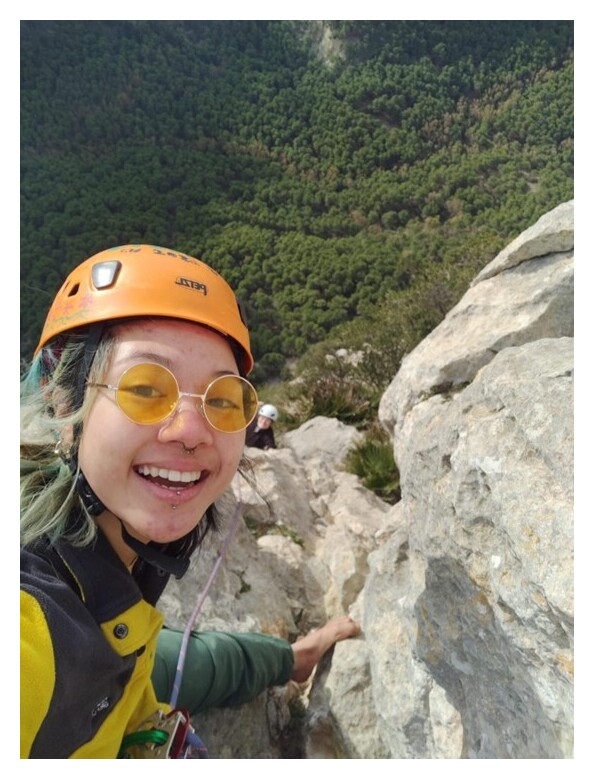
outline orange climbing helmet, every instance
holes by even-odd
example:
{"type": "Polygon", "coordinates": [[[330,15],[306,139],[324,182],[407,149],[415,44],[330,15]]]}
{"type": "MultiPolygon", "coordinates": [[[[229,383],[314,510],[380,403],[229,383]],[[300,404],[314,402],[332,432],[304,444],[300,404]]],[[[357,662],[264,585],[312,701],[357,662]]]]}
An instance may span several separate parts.
{"type": "Polygon", "coordinates": [[[35,354],[56,336],[86,326],[134,317],[165,317],[185,320],[209,327],[234,341],[239,349],[242,370],[248,375],[255,362],[251,353],[249,335],[238,300],[227,282],[213,269],[201,261],[183,253],[165,248],[151,245],[125,245],[102,251],[86,260],[71,272],[56,296],[47,317],[35,354]]]}

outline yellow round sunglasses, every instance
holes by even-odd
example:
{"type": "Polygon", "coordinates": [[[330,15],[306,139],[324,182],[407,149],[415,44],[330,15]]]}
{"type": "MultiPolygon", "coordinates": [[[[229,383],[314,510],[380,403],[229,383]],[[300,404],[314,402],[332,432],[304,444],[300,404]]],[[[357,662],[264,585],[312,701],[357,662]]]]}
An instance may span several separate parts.
{"type": "Polygon", "coordinates": [[[215,430],[230,433],[239,432],[247,427],[256,415],[258,404],[257,391],[248,380],[233,374],[220,376],[209,383],[203,394],[180,391],[177,380],[170,370],[159,364],[147,363],[132,366],[124,371],[115,385],[89,381],[88,386],[102,388],[114,391],[118,406],[131,421],[146,425],[161,422],[173,414],[182,397],[191,397],[201,401],[202,410],[206,419],[215,430]]]}

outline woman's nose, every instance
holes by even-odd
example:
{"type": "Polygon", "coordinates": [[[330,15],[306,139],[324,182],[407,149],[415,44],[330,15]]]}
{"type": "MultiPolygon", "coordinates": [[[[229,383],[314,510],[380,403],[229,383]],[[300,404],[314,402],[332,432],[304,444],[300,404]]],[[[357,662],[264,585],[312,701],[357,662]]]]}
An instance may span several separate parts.
{"type": "Polygon", "coordinates": [[[160,440],[165,441],[175,440],[180,441],[188,448],[192,448],[199,444],[211,443],[213,439],[213,429],[204,414],[202,398],[182,396],[179,400],[177,407],[161,428],[159,435],[160,440]]]}

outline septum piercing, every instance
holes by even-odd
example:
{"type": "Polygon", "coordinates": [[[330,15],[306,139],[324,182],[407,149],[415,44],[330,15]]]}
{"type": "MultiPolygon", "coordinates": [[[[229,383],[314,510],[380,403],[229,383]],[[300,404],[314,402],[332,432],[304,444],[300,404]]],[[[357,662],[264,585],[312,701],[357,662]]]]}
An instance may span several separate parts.
{"type": "Polygon", "coordinates": [[[182,447],[185,454],[189,454],[190,455],[194,454],[195,450],[196,450],[196,446],[189,448],[187,447],[181,442],[182,447]]]}

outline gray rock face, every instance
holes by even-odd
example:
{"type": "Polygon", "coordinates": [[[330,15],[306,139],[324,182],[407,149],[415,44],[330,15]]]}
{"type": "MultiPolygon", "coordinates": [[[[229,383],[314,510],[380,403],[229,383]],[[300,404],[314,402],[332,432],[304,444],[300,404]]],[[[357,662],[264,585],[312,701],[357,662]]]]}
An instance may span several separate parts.
{"type": "MultiPolygon", "coordinates": [[[[473,383],[449,401],[435,398],[417,406],[405,425],[407,457],[400,463],[410,554],[413,560],[415,588],[406,597],[403,619],[416,634],[411,650],[460,715],[464,746],[458,756],[500,758],[567,757],[571,755],[573,691],[572,667],[573,597],[572,485],[571,469],[573,438],[571,411],[573,351],[572,338],[548,339],[504,351],[477,375],[473,383]]],[[[369,580],[365,592],[371,605],[379,595],[369,580]]],[[[383,590],[395,590],[398,578],[383,583],[383,590]]],[[[374,608],[366,606],[366,616],[373,620],[374,608]]]]}
{"type": "MultiPolygon", "coordinates": [[[[384,504],[341,469],[342,459],[359,434],[334,420],[317,418],[285,437],[279,450],[246,450],[254,469],[251,483],[238,481],[221,504],[224,525],[241,499],[244,519],[195,627],[208,629],[261,630],[290,638],[348,611],[363,625],[362,636],[338,644],[320,664],[310,683],[271,690],[239,710],[207,712],[196,725],[215,758],[567,758],[573,756],[573,204],[568,202],[546,215],[509,245],[477,278],[452,312],[406,359],[381,401],[380,420],[392,432],[403,498],[395,507],[384,504]]],[[[170,583],[162,603],[169,622],[183,628],[214,561],[218,545],[203,549],[183,581],[170,583]]]]}
{"type": "Polygon", "coordinates": [[[479,369],[486,365],[503,349],[546,338],[573,337],[573,249],[569,239],[569,225],[573,236],[573,203],[568,203],[552,212],[523,233],[488,266],[475,280],[460,302],[449,312],[437,328],[403,360],[401,368],[382,398],[379,413],[380,420],[393,432],[397,447],[404,438],[399,434],[406,417],[414,406],[433,396],[457,390],[472,381],[479,369]],[[556,211],[562,216],[560,240],[554,240],[552,216],[556,211]],[[546,246],[552,246],[553,252],[543,255],[546,246]],[[539,225],[543,235],[536,231],[539,225]]]}
{"type": "Polygon", "coordinates": [[[486,279],[498,275],[503,271],[514,267],[527,260],[554,254],[572,251],[574,246],[574,201],[569,201],[558,206],[551,211],[545,214],[500,252],[495,259],[484,268],[473,281],[471,286],[475,286],[486,279]]]}
{"type": "MultiPolygon", "coordinates": [[[[408,648],[418,675],[410,713],[396,718],[392,743],[401,755],[437,757],[431,711],[427,711],[424,690],[441,688],[457,715],[449,719],[452,736],[457,737],[461,757],[520,758],[572,757],[573,744],[573,413],[573,299],[572,204],[564,204],[523,233],[476,279],[469,291],[435,331],[413,351],[381,401],[380,418],[393,432],[395,454],[401,474],[402,509],[407,529],[408,555],[400,564],[408,571],[404,587],[396,569],[379,588],[373,583],[390,547],[376,553],[364,591],[365,633],[381,641],[381,612],[385,611],[386,591],[402,593],[401,610],[393,609],[399,635],[411,636],[408,648]],[[411,730],[412,721],[423,725],[411,730]]],[[[402,547],[392,549],[392,560],[402,547]]]]}
{"type": "Polygon", "coordinates": [[[282,445],[291,449],[301,461],[312,457],[321,458],[326,462],[335,466],[340,466],[347,451],[360,441],[362,436],[356,429],[345,424],[336,419],[321,417],[314,417],[302,425],[298,430],[285,433],[282,439],[282,445]]]}

